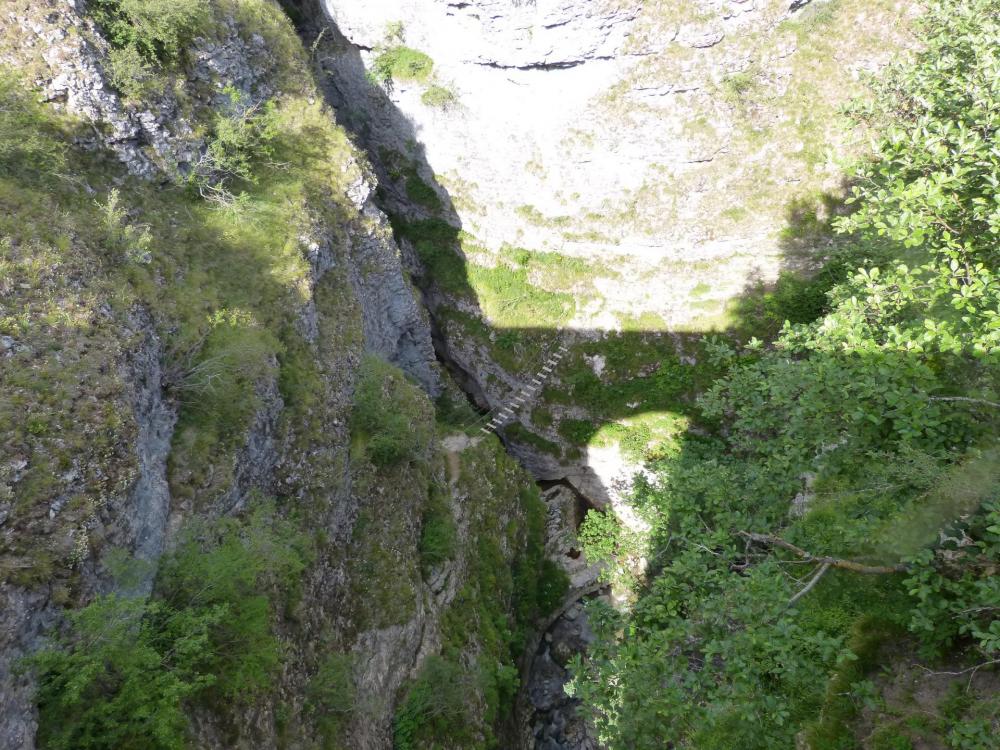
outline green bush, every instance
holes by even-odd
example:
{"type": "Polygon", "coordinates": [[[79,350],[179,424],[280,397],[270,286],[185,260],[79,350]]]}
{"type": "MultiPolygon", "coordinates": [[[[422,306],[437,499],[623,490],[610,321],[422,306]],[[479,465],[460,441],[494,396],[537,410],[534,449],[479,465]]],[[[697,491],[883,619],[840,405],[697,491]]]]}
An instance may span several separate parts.
{"type": "Polygon", "coordinates": [[[364,447],[365,456],[376,466],[383,468],[414,459],[424,454],[430,444],[432,436],[429,403],[417,387],[407,382],[401,371],[374,355],[366,355],[361,364],[351,420],[352,433],[364,447]]]}
{"type": "Polygon", "coordinates": [[[205,153],[194,166],[189,179],[203,197],[228,204],[235,198],[232,183],[250,185],[257,184],[256,167],[271,163],[281,129],[274,101],[256,102],[229,86],[224,92],[228,98],[227,106],[217,113],[205,153]]]}
{"type": "Polygon", "coordinates": [[[131,49],[148,63],[172,64],[178,62],[185,49],[189,47],[195,36],[205,32],[212,17],[210,0],[92,0],[88,4],[89,12],[103,29],[111,45],[120,49],[131,49]]]}
{"type": "Polygon", "coordinates": [[[454,92],[447,88],[438,84],[432,84],[422,93],[421,98],[422,103],[428,106],[440,109],[449,109],[457,103],[458,99],[454,92]]]}
{"type": "Polygon", "coordinates": [[[195,523],[183,530],[175,551],[163,559],[152,597],[103,595],[81,610],[69,613],[66,630],[26,663],[38,674],[39,746],[60,750],[177,750],[188,746],[187,706],[197,700],[241,700],[267,689],[281,659],[280,644],[269,628],[274,609],[266,592],[293,589],[306,561],[307,551],[303,541],[289,523],[279,520],[265,507],[243,522],[233,519],[195,523]]]}
{"type": "Polygon", "coordinates": [[[423,52],[401,45],[397,45],[381,51],[372,62],[371,74],[376,81],[385,85],[391,85],[392,80],[413,81],[426,81],[429,77],[433,68],[433,60],[423,52]]]}
{"type": "Polygon", "coordinates": [[[13,72],[0,67],[0,174],[15,174],[19,177],[34,176],[40,173],[50,175],[64,165],[66,147],[51,114],[30,95],[26,86],[13,72]]]}
{"type": "Polygon", "coordinates": [[[311,680],[308,689],[308,704],[311,711],[316,715],[318,728],[323,739],[323,750],[334,750],[340,747],[340,739],[347,724],[355,709],[356,693],[352,675],[353,667],[353,658],[352,654],[334,653],[327,657],[311,680]]]}
{"type": "Polygon", "coordinates": [[[425,573],[429,573],[434,567],[454,556],[455,552],[457,531],[453,515],[447,498],[432,485],[427,508],[424,513],[419,547],[421,566],[425,573]]]}
{"type": "Polygon", "coordinates": [[[414,750],[447,747],[466,747],[472,745],[474,740],[470,728],[473,724],[470,714],[473,708],[469,698],[474,694],[475,681],[459,664],[433,654],[425,662],[417,678],[408,690],[405,700],[397,711],[394,723],[394,738],[396,750],[414,750]]]}

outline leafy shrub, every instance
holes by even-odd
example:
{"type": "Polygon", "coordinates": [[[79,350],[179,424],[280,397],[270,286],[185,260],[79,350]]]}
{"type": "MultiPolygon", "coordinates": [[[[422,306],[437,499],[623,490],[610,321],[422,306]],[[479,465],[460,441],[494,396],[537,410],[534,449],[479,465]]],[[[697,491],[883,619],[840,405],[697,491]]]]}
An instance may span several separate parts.
{"type": "Polygon", "coordinates": [[[987,503],[982,514],[974,517],[952,540],[951,547],[961,540],[962,546],[943,552],[945,563],[932,550],[925,550],[913,560],[912,576],[906,581],[909,593],[918,601],[911,614],[910,629],[919,635],[926,650],[933,656],[942,654],[962,639],[971,639],[979,658],[984,662],[1000,658],[1000,622],[994,614],[1000,609],[1000,581],[991,571],[1000,557],[1000,500],[987,503]]]}
{"type": "Polygon", "coordinates": [[[274,101],[261,102],[253,101],[234,88],[228,87],[224,92],[228,98],[228,105],[217,113],[207,148],[199,161],[193,167],[190,179],[203,197],[226,204],[234,200],[231,183],[256,184],[255,166],[271,163],[281,129],[274,101]]]}
{"type": "Polygon", "coordinates": [[[406,381],[401,371],[373,355],[366,355],[361,364],[351,420],[352,435],[360,439],[367,457],[375,466],[383,468],[414,459],[425,452],[431,440],[429,404],[419,389],[406,381]]]}
{"type": "Polygon", "coordinates": [[[351,654],[334,653],[328,656],[310,682],[308,690],[309,709],[317,715],[317,724],[324,741],[323,747],[332,750],[339,747],[339,739],[350,717],[355,710],[356,692],[352,676],[353,658],[351,654]]]}
{"type": "Polygon", "coordinates": [[[37,173],[50,174],[59,169],[65,162],[65,145],[51,116],[35,99],[16,75],[0,67],[0,173],[16,174],[20,176],[29,176],[37,173]]]}
{"type": "Polygon", "coordinates": [[[165,82],[155,64],[150,62],[134,45],[109,50],[105,67],[111,85],[129,100],[141,100],[144,95],[161,92],[165,82]]]}
{"type": "Polygon", "coordinates": [[[148,263],[151,259],[150,247],[152,243],[152,237],[148,226],[131,222],[120,200],[120,192],[112,188],[105,203],[98,203],[109,247],[118,252],[131,262],[148,263]]]}
{"type": "Polygon", "coordinates": [[[175,64],[196,35],[206,29],[211,19],[211,6],[208,0],[92,0],[88,4],[89,12],[101,26],[113,46],[120,49],[131,49],[148,63],[175,64]]]}
{"type": "Polygon", "coordinates": [[[372,63],[371,74],[375,81],[383,85],[390,86],[393,80],[412,81],[426,81],[431,74],[433,67],[433,60],[423,52],[401,45],[397,45],[382,50],[374,59],[372,63]]]}
{"type": "Polygon", "coordinates": [[[187,746],[188,726],[185,709],[189,702],[214,697],[235,701],[267,689],[281,658],[279,643],[270,630],[272,607],[264,591],[292,587],[305,565],[306,547],[289,523],[278,520],[266,507],[244,522],[231,519],[190,525],[182,534],[176,550],[163,560],[153,597],[103,595],[81,610],[69,613],[66,630],[27,663],[38,672],[39,742],[43,747],[70,750],[180,749],[187,746]]]}
{"type": "Polygon", "coordinates": [[[458,102],[458,98],[452,90],[438,84],[432,84],[421,94],[421,102],[427,106],[446,110],[452,107],[458,102]]]}
{"type": "Polygon", "coordinates": [[[443,746],[469,746],[474,738],[468,728],[472,725],[470,714],[473,707],[470,703],[470,696],[474,694],[474,682],[471,677],[459,664],[433,654],[425,662],[417,678],[408,691],[405,699],[397,712],[394,723],[394,738],[396,750],[417,750],[421,748],[435,748],[443,746]]]}

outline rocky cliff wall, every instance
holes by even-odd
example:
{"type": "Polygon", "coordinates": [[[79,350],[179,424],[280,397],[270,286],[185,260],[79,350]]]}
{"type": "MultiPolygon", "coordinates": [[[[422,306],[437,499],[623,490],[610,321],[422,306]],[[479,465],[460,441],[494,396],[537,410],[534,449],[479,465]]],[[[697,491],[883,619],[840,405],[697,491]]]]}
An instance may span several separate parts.
{"type": "MultiPolygon", "coordinates": [[[[0,482],[0,746],[27,750],[36,746],[35,674],[18,669],[24,659],[64,629],[66,613],[105,593],[156,597],[156,565],[191,520],[245,516],[271,497],[281,516],[295,520],[313,552],[292,610],[274,613],[272,626],[282,643],[281,665],[269,691],[224,706],[191,704],[193,743],[199,747],[389,747],[397,714],[429,656],[445,651],[461,674],[480,675],[512,658],[505,640],[486,640],[477,623],[459,626],[470,605],[482,608],[490,624],[514,617],[511,571],[532,544],[539,555],[541,526],[528,533],[531,480],[491,442],[451,458],[446,472],[432,401],[447,385],[435,361],[428,317],[410,281],[386,217],[374,201],[376,181],[366,158],[339,129],[313,80],[308,55],[276,3],[249,1],[216,4],[186,54],[140,94],[126,95],[110,80],[113,48],[85,2],[7,2],[0,17],[0,47],[5,103],[29,111],[58,154],[58,167],[28,172],[5,153],[0,178],[0,332],[0,482]],[[277,153],[269,162],[252,153],[259,174],[212,204],[192,181],[235,102],[271,118],[277,153]],[[352,414],[364,360],[391,362],[385,382],[418,442],[408,459],[388,469],[369,458],[352,414]],[[333,710],[316,697],[333,663],[346,666],[337,685],[352,703],[333,710]],[[108,567],[117,550],[143,563],[138,580],[119,585],[108,567]],[[432,520],[452,542],[431,559],[422,540],[432,520]],[[487,587],[478,552],[488,547],[506,588],[487,587]]],[[[493,733],[498,699],[476,679],[462,699],[466,731],[482,739],[493,733]]]]}

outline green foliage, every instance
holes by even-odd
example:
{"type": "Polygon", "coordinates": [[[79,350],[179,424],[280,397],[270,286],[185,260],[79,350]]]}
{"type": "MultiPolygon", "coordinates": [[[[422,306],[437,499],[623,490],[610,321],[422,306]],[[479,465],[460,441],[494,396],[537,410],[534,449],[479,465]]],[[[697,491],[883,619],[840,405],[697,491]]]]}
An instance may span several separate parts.
{"type": "Polygon", "coordinates": [[[88,5],[93,16],[104,28],[111,43],[118,47],[135,46],[146,58],[169,62],[176,61],[197,33],[204,30],[211,17],[211,7],[207,0],[96,0],[88,5]]]}
{"type": "Polygon", "coordinates": [[[423,516],[419,549],[422,569],[426,575],[436,566],[455,556],[457,531],[453,515],[447,497],[437,489],[436,485],[432,485],[429,491],[428,503],[423,516]]]}
{"type": "Polygon", "coordinates": [[[409,169],[407,173],[405,184],[405,190],[408,198],[412,201],[422,206],[432,212],[438,212],[442,207],[442,203],[436,191],[420,177],[415,169],[409,169]]]}
{"type": "MultiPolygon", "coordinates": [[[[792,746],[804,725],[816,750],[853,747],[856,702],[876,688],[865,677],[878,658],[876,633],[895,633],[906,623],[931,653],[974,665],[993,662],[1000,647],[1000,625],[994,617],[1000,594],[993,575],[1000,553],[996,443],[1000,381],[1000,282],[995,272],[1000,235],[1000,161],[994,143],[1000,119],[1000,63],[995,50],[1000,5],[994,0],[934,2],[921,24],[927,47],[910,64],[893,67],[873,104],[856,111],[882,135],[874,158],[859,165],[853,215],[833,221],[855,246],[846,257],[863,259],[846,269],[842,258],[820,284],[824,299],[794,279],[762,301],[764,318],[789,318],[771,348],[752,338],[740,354],[709,342],[706,353],[724,371],[699,400],[700,435],[689,435],[677,451],[651,463],[656,482],[638,481],[632,504],[651,528],[644,557],[651,562],[632,609],[623,613],[594,609],[593,621],[600,636],[586,663],[577,664],[574,689],[592,709],[602,740],[611,748],[681,747],[750,749],[792,746]],[[909,577],[830,572],[807,590],[810,570],[780,548],[748,546],[740,531],[768,532],[815,554],[894,566],[908,559],[909,577]],[[817,676],[833,672],[835,680],[826,690],[817,676]]],[[[622,528],[594,516],[581,531],[589,553],[622,561],[622,528]]],[[[977,746],[987,711],[976,708],[956,723],[949,742],[977,746]]],[[[885,747],[908,747],[911,731],[878,726],[871,739],[885,747]]],[[[597,391],[584,370],[574,386],[579,395],[597,391]]]]}
{"type": "Polygon", "coordinates": [[[622,534],[620,523],[613,513],[598,511],[593,509],[588,511],[585,518],[578,531],[578,537],[588,561],[595,563],[600,562],[609,562],[626,556],[620,545],[622,534]]]}
{"type": "Polygon", "coordinates": [[[21,177],[32,177],[38,173],[50,175],[61,167],[65,160],[65,145],[51,114],[30,95],[26,87],[12,72],[0,66],[0,174],[15,174],[21,177]]]}
{"type": "Polygon", "coordinates": [[[233,196],[228,184],[234,181],[243,185],[255,185],[258,179],[255,167],[271,162],[282,128],[274,101],[255,102],[234,88],[228,87],[224,92],[228,98],[228,105],[217,114],[205,153],[193,169],[189,178],[203,197],[226,203],[232,202],[233,196]]]}
{"type": "Polygon", "coordinates": [[[341,746],[340,738],[346,725],[356,708],[356,691],[352,677],[353,665],[353,658],[352,654],[334,653],[326,657],[310,681],[307,693],[309,710],[314,713],[323,741],[323,750],[335,750],[341,746]]]}
{"type": "Polygon", "coordinates": [[[177,66],[195,37],[206,30],[212,18],[211,4],[207,0],[94,0],[87,5],[89,12],[102,28],[112,47],[109,57],[108,72],[112,85],[127,97],[138,98],[152,87],[158,86],[160,68],[177,66]]]}
{"type": "Polygon", "coordinates": [[[150,248],[152,244],[152,238],[148,226],[132,223],[128,218],[120,200],[120,192],[116,189],[111,189],[106,203],[97,203],[101,211],[109,247],[119,252],[130,262],[148,263],[151,259],[150,248]]]}
{"type": "Polygon", "coordinates": [[[877,86],[874,97],[857,107],[854,114],[880,132],[877,158],[861,167],[852,200],[858,211],[840,222],[842,228],[885,236],[908,247],[928,246],[964,261],[996,259],[996,246],[992,239],[1000,233],[1000,205],[996,202],[1000,158],[995,149],[995,137],[1000,121],[996,104],[1000,96],[1000,63],[993,43],[1000,31],[996,0],[934,0],[921,20],[920,34],[925,44],[915,65],[903,64],[892,67],[877,86]]]}
{"type": "Polygon", "coordinates": [[[366,355],[361,363],[351,419],[352,435],[360,442],[367,457],[376,467],[385,468],[406,461],[414,460],[425,453],[431,439],[431,429],[425,414],[425,399],[419,389],[406,381],[401,371],[373,355],[366,355]]]}
{"type": "Polygon", "coordinates": [[[458,238],[459,230],[441,219],[430,219],[407,222],[394,216],[393,226],[398,235],[411,242],[429,279],[444,291],[457,295],[465,296],[471,293],[466,275],[465,264],[458,246],[458,238]]]}
{"type": "Polygon", "coordinates": [[[452,428],[465,429],[477,421],[480,415],[472,406],[464,394],[445,388],[435,402],[437,423],[452,428]]]}
{"type": "Polygon", "coordinates": [[[1000,558],[1000,499],[993,499],[985,505],[983,513],[974,517],[970,523],[962,524],[946,542],[942,551],[923,550],[912,562],[911,576],[906,582],[909,592],[918,601],[911,614],[910,629],[920,637],[926,649],[933,655],[939,655],[962,641],[971,641],[980,661],[988,661],[1000,657],[1000,622],[994,614],[1000,607],[1000,580],[993,572],[1000,558]]]}
{"type": "Polygon", "coordinates": [[[425,662],[417,678],[408,691],[405,700],[398,710],[394,721],[394,747],[398,750],[416,750],[448,746],[469,747],[475,739],[468,729],[472,724],[469,714],[473,707],[470,698],[474,685],[469,675],[459,664],[436,655],[430,655],[425,662]]]}
{"type": "Polygon", "coordinates": [[[570,585],[569,577],[561,567],[553,561],[547,557],[541,560],[535,597],[535,608],[539,615],[546,615],[554,611],[561,604],[569,591],[570,585]]]}
{"type": "Polygon", "coordinates": [[[422,82],[427,80],[431,74],[433,67],[433,60],[423,52],[399,44],[384,49],[377,54],[372,63],[371,72],[372,77],[379,83],[390,86],[393,80],[422,82]]]}
{"type": "Polygon", "coordinates": [[[535,488],[520,492],[520,499],[525,515],[525,546],[523,554],[515,561],[513,572],[513,603],[516,622],[523,628],[528,629],[535,621],[548,615],[559,605],[569,589],[569,580],[565,573],[546,556],[544,550],[546,509],[535,488]]]}
{"type": "Polygon", "coordinates": [[[308,550],[289,522],[280,520],[266,507],[242,522],[233,519],[191,524],[181,535],[176,549],[164,558],[152,597],[102,595],[82,609],[69,613],[67,628],[53,643],[30,658],[29,665],[38,673],[39,742],[42,747],[71,749],[187,748],[188,722],[185,710],[195,700],[242,700],[268,689],[281,659],[280,644],[269,628],[273,610],[268,592],[291,588],[305,566],[308,550]]]}
{"type": "Polygon", "coordinates": [[[439,84],[432,84],[421,94],[421,102],[427,106],[445,110],[449,109],[457,104],[458,98],[452,90],[439,84]]]}

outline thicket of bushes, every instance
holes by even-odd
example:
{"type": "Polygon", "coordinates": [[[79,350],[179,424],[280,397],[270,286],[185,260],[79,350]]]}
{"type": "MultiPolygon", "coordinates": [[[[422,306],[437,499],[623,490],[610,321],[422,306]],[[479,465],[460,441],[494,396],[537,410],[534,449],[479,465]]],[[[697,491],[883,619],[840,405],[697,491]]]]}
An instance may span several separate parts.
{"type": "Polygon", "coordinates": [[[640,482],[634,501],[653,529],[646,541],[609,525],[607,517],[590,521],[583,537],[594,554],[648,559],[650,568],[634,582],[638,601],[628,613],[597,607],[592,617],[601,639],[577,669],[574,688],[590,707],[603,741],[611,748],[777,748],[805,743],[814,750],[843,750],[863,745],[855,720],[865,711],[869,747],[910,749],[922,741],[959,750],[994,748],[1000,713],[997,695],[976,688],[969,676],[1000,660],[1000,587],[993,572],[1000,563],[1000,454],[996,442],[1000,396],[1000,282],[996,270],[1000,261],[1000,154],[1000,66],[994,44],[1000,32],[998,0],[936,0],[921,21],[922,50],[913,62],[892,67],[854,116],[881,139],[874,155],[857,168],[851,215],[834,224],[855,243],[856,267],[842,269],[816,322],[787,323],[770,347],[756,340],[739,350],[717,340],[706,347],[722,374],[699,400],[699,431],[688,435],[679,451],[650,464],[656,481],[640,482]],[[901,667],[877,644],[889,640],[912,661],[917,651],[959,676],[962,701],[943,700],[935,717],[885,690],[875,666],[901,667]]]}
{"type": "Polygon", "coordinates": [[[265,506],[243,521],[232,519],[191,523],[180,536],[176,549],[162,560],[153,596],[114,594],[100,596],[84,608],[69,612],[65,630],[47,647],[33,655],[27,665],[38,672],[39,746],[61,750],[179,749],[189,747],[188,711],[196,703],[245,701],[268,689],[282,660],[281,644],[270,628],[279,602],[298,589],[297,580],[308,561],[310,549],[291,523],[278,519],[271,508],[265,506]]]}
{"type": "Polygon", "coordinates": [[[351,420],[352,434],[369,460],[377,467],[384,468],[401,462],[415,459],[424,453],[429,445],[431,436],[428,421],[421,416],[426,409],[426,399],[418,388],[408,382],[400,370],[374,355],[365,355],[360,365],[351,420]]]}

